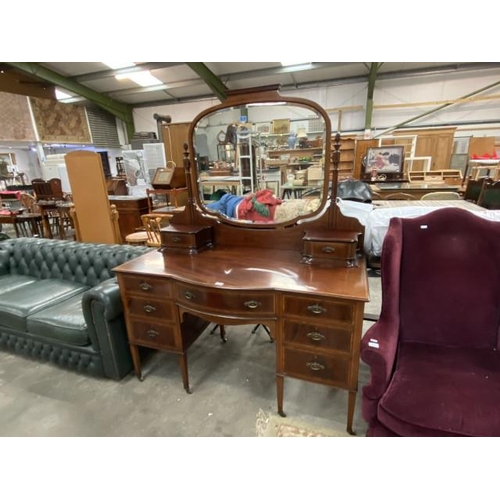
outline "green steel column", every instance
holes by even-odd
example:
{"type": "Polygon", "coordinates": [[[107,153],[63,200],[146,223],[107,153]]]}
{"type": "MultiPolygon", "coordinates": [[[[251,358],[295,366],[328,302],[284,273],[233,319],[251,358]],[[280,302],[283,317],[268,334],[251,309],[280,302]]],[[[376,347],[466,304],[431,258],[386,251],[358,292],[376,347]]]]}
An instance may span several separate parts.
{"type": "Polygon", "coordinates": [[[221,101],[225,100],[227,96],[226,93],[228,89],[224,84],[204,63],[200,62],[187,62],[186,64],[201,77],[214,93],[221,101]]]}
{"type": "Polygon", "coordinates": [[[75,93],[89,100],[115,116],[121,120],[126,124],[128,139],[132,138],[134,131],[134,126],[132,110],[132,106],[117,101],[91,89],[75,81],[49,69],[32,62],[8,62],[7,64],[15,68],[37,77],[75,93]]]}
{"type": "Polygon", "coordinates": [[[373,105],[373,98],[376,79],[377,71],[380,64],[372,61],[369,75],[367,95],[366,109],[365,122],[365,130],[370,130],[372,125],[373,105]]]}

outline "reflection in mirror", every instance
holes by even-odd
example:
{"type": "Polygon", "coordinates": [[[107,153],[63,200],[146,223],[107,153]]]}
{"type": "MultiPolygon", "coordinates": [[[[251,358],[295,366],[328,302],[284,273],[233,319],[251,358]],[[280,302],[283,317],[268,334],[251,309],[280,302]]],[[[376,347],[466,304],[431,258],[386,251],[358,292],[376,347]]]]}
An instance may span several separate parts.
{"type": "Polygon", "coordinates": [[[321,208],[325,181],[325,155],[326,127],[324,118],[314,109],[303,105],[272,102],[265,102],[220,109],[201,118],[194,128],[194,141],[197,169],[196,174],[198,194],[203,207],[212,214],[247,223],[282,223],[315,213],[321,208]]]}

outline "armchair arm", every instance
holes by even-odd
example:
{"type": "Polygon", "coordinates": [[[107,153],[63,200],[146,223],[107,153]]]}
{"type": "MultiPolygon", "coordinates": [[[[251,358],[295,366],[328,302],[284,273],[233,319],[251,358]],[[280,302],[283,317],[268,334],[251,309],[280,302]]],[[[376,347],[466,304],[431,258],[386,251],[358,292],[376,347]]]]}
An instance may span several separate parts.
{"type": "Polygon", "coordinates": [[[365,397],[372,399],[379,399],[385,391],[390,381],[394,366],[398,344],[399,330],[399,321],[387,322],[389,321],[379,320],[365,334],[361,342],[360,354],[363,361],[369,365],[371,374],[369,385],[363,386],[363,393],[365,397]]]}
{"type": "Polygon", "coordinates": [[[111,378],[120,379],[132,369],[132,364],[127,335],[120,292],[116,277],[103,282],[84,293],[82,300],[83,313],[93,348],[101,354],[103,364],[106,375],[111,378]]]}

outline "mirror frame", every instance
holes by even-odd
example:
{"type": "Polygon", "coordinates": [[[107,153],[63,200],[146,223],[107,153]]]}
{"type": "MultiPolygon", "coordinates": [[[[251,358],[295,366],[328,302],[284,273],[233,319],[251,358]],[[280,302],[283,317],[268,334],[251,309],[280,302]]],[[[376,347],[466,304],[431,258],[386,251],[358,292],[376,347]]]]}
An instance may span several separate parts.
{"type": "Polygon", "coordinates": [[[280,85],[268,86],[229,91],[226,98],[221,104],[208,108],[197,115],[191,123],[188,134],[189,155],[192,161],[191,175],[187,176],[187,181],[190,185],[191,195],[195,204],[205,217],[209,217],[240,228],[267,228],[288,227],[304,221],[317,219],[319,215],[324,214],[330,200],[328,194],[330,183],[332,179],[331,154],[331,121],[325,110],[315,102],[303,98],[283,96],[279,92],[280,85]],[[286,221],[270,223],[261,223],[255,222],[250,224],[208,210],[200,195],[199,186],[199,171],[196,159],[196,153],[194,143],[194,133],[199,121],[211,114],[228,108],[256,103],[296,104],[302,107],[310,108],[323,118],[325,125],[324,156],[324,174],[321,203],[317,210],[308,214],[301,215],[286,221]]]}

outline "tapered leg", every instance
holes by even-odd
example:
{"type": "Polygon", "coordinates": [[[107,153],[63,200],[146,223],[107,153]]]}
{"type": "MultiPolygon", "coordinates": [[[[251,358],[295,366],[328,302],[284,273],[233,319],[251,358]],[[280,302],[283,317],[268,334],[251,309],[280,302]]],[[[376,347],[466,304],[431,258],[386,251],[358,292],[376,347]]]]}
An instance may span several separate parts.
{"type": "Polygon", "coordinates": [[[278,414],[283,417],[286,417],[286,415],[283,411],[283,407],[284,387],[284,377],[280,375],[277,375],[276,379],[277,383],[277,396],[278,410],[278,414]]]}
{"type": "Polygon", "coordinates": [[[355,433],[352,429],[355,405],[356,397],[356,391],[349,391],[348,400],[348,406],[347,427],[347,432],[351,435],[355,435],[355,433]]]}
{"type": "Polygon", "coordinates": [[[188,394],[191,394],[191,391],[189,387],[188,369],[187,362],[187,353],[186,353],[179,355],[179,361],[180,363],[182,376],[183,380],[183,384],[184,388],[188,394]]]}
{"type": "Polygon", "coordinates": [[[137,346],[130,344],[130,349],[134,367],[134,372],[137,377],[140,381],[144,381],[144,377],[142,375],[141,366],[141,362],[139,353],[139,349],[137,346]]]}

